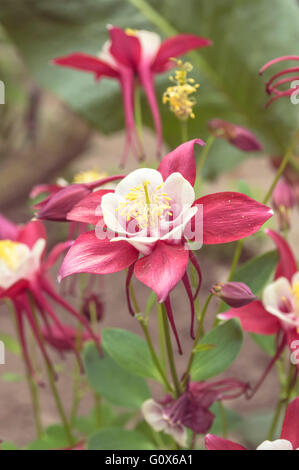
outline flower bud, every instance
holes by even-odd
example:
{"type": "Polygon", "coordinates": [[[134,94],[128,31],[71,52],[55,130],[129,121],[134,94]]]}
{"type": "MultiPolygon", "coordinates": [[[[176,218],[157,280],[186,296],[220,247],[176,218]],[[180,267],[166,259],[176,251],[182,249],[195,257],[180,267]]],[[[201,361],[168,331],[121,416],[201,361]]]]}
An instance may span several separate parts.
{"type": "Polygon", "coordinates": [[[229,282],[225,283],[218,283],[213,286],[211,290],[211,293],[217,296],[226,303],[230,306],[234,308],[238,308],[248,304],[253,301],[256,300],[256,296],[252,292],[250,288],[245,284],[241,282],[229,282]]]}
{"type": "Polygon", "coordinates": [[[62,329],[58,328],[57,326],[45,327],[42,328],[42,335],[45,341],[50,345],[56,350],[61,353],[65,352],[72,351],[76,348],[76,342],[78,338],[81,345],[86,341],[92,340],[91,335],[87,332],[83,332],[79,339],[78,337],[78,333],[76,329],[68,325],[63,325],[62,329]]]}
{"type": "Polygon", "coordinates": [[[93,293],[89,293],[84,299],[83,304],[83,308],[82,310],[85,317],[90,321],[92,321],[92,309],[94,309],[96,315],[97,321],[101,321],[103,317],[104,313],[104,303],[102,300],[101,296],[93,293]]]}
{"type": "Polygon", "coordinates": [[[208,126],[209,130],[215,137],[224,139],[226,140],[239,149],[246,152],[262,151],[262,145],[257,139],[252,132],[245,128],[223,120],[219,119],[213,119],[208,122],[208,126]]]}
{"type": "Polygon", "coordinates": [[[285,179],[280,179],[274,190],[273,195],[273,200],[272,198],[274,208],[278,218],[280,230],[289,229],[290,227],[290,216],[291,210],[294,206],[296,201],[295,196],[293,189],[285,179]]]}

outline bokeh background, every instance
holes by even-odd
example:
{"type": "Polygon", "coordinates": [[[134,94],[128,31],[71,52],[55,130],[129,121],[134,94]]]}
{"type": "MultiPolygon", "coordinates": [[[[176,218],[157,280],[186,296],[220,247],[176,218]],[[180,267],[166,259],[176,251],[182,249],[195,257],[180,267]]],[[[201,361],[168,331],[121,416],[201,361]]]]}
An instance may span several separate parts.
{"type": "MultiPolygon", "coordinates": [[[[0,106],[0,212],[17,222],[25,222],[34,215],[28,196],[33,184],[55,181],[59,176],[71,180],[74,174],[82,170],[97,169],[102,172],[117,173],[124,139],[121,98],[117,84],[105,79],[97,84],[91,75],[56,67],[50,64],[51,59],[75,51],[97,54],[107,38],[106,24],[113,24],[126,28],[155,30],[163,37],[180,32],[191,32],[213,39],[214,46],[187,58],[194,66],[193,75],[200,84],[195,110],[196,118],[189,125],[189,137],[208,138],[207,119],[218,117],[245,126],[254,132],[263,144],[264,151],[257,154],[246,154],[222,141],[216,141],[205,165],[203,176],[197,189],[200,194],[244,188],[244,181],[255,199],[261,200],[275,175],[270,157],[283,155],[294,131],[299,125],[299,107],[283,99],[265,111],[264,78],[258,77],[258,70],[267,61],[277,56],[298,53],[299,35],[299,8],[296,0],[186,0],[183,4],[178,0],[151,0],[148,4],[160,14],[157,18],[142,2],[122,0],[0,0],[0,78],[5,84],[5,104],[0,106]]],[[[33,439],[34,433],[29,395],[24,381],[22,360],[13,346],[7,351],[6,366],[0,366],[0,439],[9,440],[21,445],[33,439]]],[[[233,403],[235,409],[247,418],[238,424],[247,442],[259,441],[258,433],[267,425],[271,407],[277,399],[276,380],[274,371],[252,402],[243,400],[233,403]]],[[[139,333],[138,325],[128,314],[124,301],[124,275],[119,274],[101,279],[99,287],[105,304],[104,325],[123,327],[139,333]]],[[[207,292],[213,282],[225,280],[234,246],[204,247],[199,254],[204,277],[203,289],[207,292]]],[[[250,338],[246,338],[241,355],[228,373],[254,383],[267,363],[267,356],[250,338]]],[[[162,103],[161,97],[169,82],[167,73],[156,81],[163,123],[165,152],[180,143],[179,125],[176,119],[162,103]]],[[[186,356],[191,346],[188,330],[188,303],[179,287],[174,294],[174,304],[179,328],[183,337],[186,356]]],[[[155,141],[150,114],[143,99],[142,108],[147,165],[155,166],[155,141]]],[[[70,358],[62,359],[54,353],[55,361],[62,372],[58,383],[67,407],[71,397],[70,358]]],[[[262,233],[247,242],[242,261],[273,248],[262,233]]],[[[55,407],[46,387],[41,394],[45,421],[49,424],[57,421],[55,407]]],[[[8,312],[0,306],[0,334],[14,336],[13,323],[8,312]]],[[[293,211],[290,241],[295,251],[299,255],[299,236],[298,213],[293,211]]],[[[47,223],[51,244],[65,237],[65,226],[47,223]]],[[[82,402],[81,413],[89,411],[91,398],[88,394],[82,402]]],[[[216,301],[211,304],[208,323],[213,321],[218,305],[216,301]]],[[[136,168],[136,162],[131,155],[126,171],[136,168]]],[[[146,290],[137,285],[141,298],[147,294],[146,290]]],[[[180,368],[184,368],[185,354],[180,360],[180,368]]],[[[271,220],[271,227],[277,228],[277,220],[271,220]]]]}

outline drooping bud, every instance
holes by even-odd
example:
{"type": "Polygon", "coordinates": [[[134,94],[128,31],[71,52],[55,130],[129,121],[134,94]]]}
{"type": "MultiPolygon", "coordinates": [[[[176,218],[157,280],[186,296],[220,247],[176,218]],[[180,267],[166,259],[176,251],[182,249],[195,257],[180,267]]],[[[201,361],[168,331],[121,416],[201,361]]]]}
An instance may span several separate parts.
{"type": "Polygon", "coordinates": [[[291,210],[295,205],[296,201],[294,191],[288,182],[284,178],[279,180],[274,190],[272,199],[274,208],[278,218],[279,226],[280,230],[290,229],[290,220],[291,210]]]}
{"type": "Polygon", "coordinates": [[[98,295],[94,293],[88,293],[85,297],[83,301],[83,306],[82,311],[84,315],[89,321],[93,321],[93,317],[92,319],[93,313],[97,321],[101,321],[103,317],[104,313],[104,303],[100,295],[98,295]]]}
{"type": "Polygon", "coordinates": [[[64,352],[73,351],[80,344],[82,348],[83,343],[93,339],[88,332],[84,332],[79,336],[77,331],[72,327],[67,325],[63,325],[63,329],[58,328],[57,326],[45,327],[42,328],[42,335],[46,342],[55,349],[59,352],[63,353],[64,352]],[[78,338],[78,344],[77,343],[78,338]]]}
{"type": "Polygon", "coordinates": [[[225,283],[218,283],[213,286],[211,290],[211,293],[217,296],[226,303],[230,306],[234,308],[238,308],[246,305],[255,300],[256,300],[256,296],[252,292],[250,288],[245,284],[241,282],[229,282],[225,283]]]}
{"type": "Polygon", "coordinates": [[[244,127],[225,121],[221,119],[213,119],[208,122],[208,127],[211,134],[218,138],[224,139],[239,149],[245,152],[253,152],[262,150],[262,146],[253,133],[244,127]]]}

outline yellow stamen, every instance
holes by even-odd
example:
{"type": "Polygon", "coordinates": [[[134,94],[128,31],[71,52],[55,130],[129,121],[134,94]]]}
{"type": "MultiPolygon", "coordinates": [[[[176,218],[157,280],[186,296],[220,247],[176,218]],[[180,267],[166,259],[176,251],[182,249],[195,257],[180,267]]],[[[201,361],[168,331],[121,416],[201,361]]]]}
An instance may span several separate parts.
{"type": "Polygon", "coordinates": [[[168,77],[175,85],[168,87],[164,93],[162,98],[163,104],[169,103],[170,109],[180,120],[185,120],[196,117],[193,111],[193,107],[196,103],[196,98],[189,96],[196,92],[200,85],[196,83],[194,79],[187,76],[190,71],[192,71],[193,67],[189,62],[184,63],[180,60],[174,59],[178,67],[173,76],[168,77]]]}
{"type": "Polygon", "coordinates": [[[132,36],[137,36],[138,32],[138,30],[130,28],[126,28],[125,31],[126,34],[132,36]]]}
{"type": "Polygon", "coordinates": [[[89,170],[80,172],[74,175],[73,182],[74,183],[90,183],[106,177],[108,176],[108,174],[103,172],[102,173],[95,169],[91,170],[89,170]]]}
{"type": "Polygon", "coordinates": [[[129,191],[125,197],[126,202],[121,203],[117,209],[122,217],[126,217],[127,222],[134,218],[141,229],[153,227],[158,225],[160,219],[161,219],[167,215],[171,217],[172,213],[170,210],[171,207],[169,201],[172,199],[164,192],[160,192],[163,185],[159,185],[152,189],[151,188],[151,181],[143,181],[142,184],[136,186],[129,191]]]}
{"type": "Polygon", "coordinates": [[[19,243],[8,240],[1,240],[0,243],[0,260],[4,261],[4,262],[9,269],[14,270],[18,269],[20,262],[21,261],[17,251],[17,247],[19,246],[19,243]]]}

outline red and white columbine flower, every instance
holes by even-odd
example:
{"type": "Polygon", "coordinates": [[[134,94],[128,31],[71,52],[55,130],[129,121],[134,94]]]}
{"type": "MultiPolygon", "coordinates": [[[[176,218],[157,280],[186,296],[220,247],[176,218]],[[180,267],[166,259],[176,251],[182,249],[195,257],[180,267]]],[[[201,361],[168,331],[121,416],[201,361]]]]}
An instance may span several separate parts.
{"type": "Polygon", "coordinates": [[[126,288],[130,313],[134,314],[129,297],[129,285],[133,274],[143,283],[155,291],[159,302],[164,302],[174,330],[169,294],[179,281],[183,281],[190,302],[192,315],[191,330],[193,332],[194,306],[193,301],[199,290],[193,295],[186,270],[189,258],[199,273],[199,286],[201,277],[200,269],[195,256],[186,246],[188,240],[194,240],[194,235],[187,232],[185,222],[189,221],[189,228],[195,225],[197,208],[203,208],[203,227],[202,240],[204,244],[215,244],[231,242],[255,233],[272,214],[271,209],[240,193],[232,192],[224,192],[203,196],[195,201],[193,188],[196,176],[194,149],[195,144],[205,145],[200,139],[194,139],[183,144],[163,158],[157,170],[145,169],[134,171],[121,181],[115,190],[101,190],[94,192],[78,203],[68,215],[69,220],[97,225],[96,230],[81,235],[67,253],[60,270],[60,279],[72,274],[83,272],[98,274],[114,273],[128,268],[126,288]],[[153,235],[151,226],[152,220],[158,225],[153,225],[153,235]],[[134,232],[129,229],[134,225],[134,232]]]}
{"type": "Polygon", "coordinates": [[[139,30],[123,29],[113,26],[107,26],[110,38],[104,45],[98,56],[78,52],[54,59],[54,64],[94,73],[96,81],[103,77],[113,78],[118,80],[122,91],[125,117],[126,135],[126,142],[121,162],[125,164],[129,148],[131,148],[137,158],[144,155],[143,147],[137,132],[134,117],[134,86],[139,84],[144,88],[151,110],[155,126],[157,138],[157,150],[160,155],[162,140],[162,127],[159,110],[154,89],[154,76],[165,71],[174,66],[174,62],[169,59],[180,56],[192,50],[211,45],[211,41],[196,35],[188,34],[181,34],[172,37],[162,42],[160,36],[154,32],[139,30]]]}
{"type": "MultiPolygon", "coordinates": [[[[271,104],[278,99],[282,97],[288,97],[292,96],[296,97],[299,93],[299,65],[294,67],[290,67],[274,74],[266,83],[266,91],[269,95],[273,95],[271,99],[266,103],[266,108],[271,104]],[[289,85],[291,82],[291,88],[284,89],[280,87],[282,87],[285,85],[289,85]]],[[[284,56],[276,58],[268,62],[261,68],[259,73],[261,75],[270,67],[278,63],[286,61],[299,61],[299,56],[291,56],[284,56]]]]}
{"type": "Polygon", "coordinates": [[[226,312],[219,315],[220,319],[229,319],[235,317],[239,318],[243,329],[253,333],[269,335],[277,333],[283,333],[281,344],[278,350],[278,354],[282,352],[283,348],[286,343],[291,347],[294,340],[299,340],[299,274],[295,258],[286,240],[277,233],[271,230],[265,232],[272,238],[276,245],[279,252],[280,258],[276,271],[274,282],[268,285],[264,291],[262,301],[258,300],[252,302],[244,307],[231,309],[226,312]]]}
{"type": "Polygon", "coordinates": [[[47,277],[47,272],[71,243],[69,242],[57,244],[49,254],[47,258],[45,257],[46,235],[43,224],[39,221],[31,222],[23,226],[17,226],[0,215],[0,299],[9,298],[14,304],[19,334],[24,357],[29,371],[39,381],[36,375],[29,356],[24,327],[24,318],[27,319],[43,355],[47,363],[53,370],[51,362],[43,343],[32,307],[33,302],[49,335],[53,332],[51,322],[59,330],[61,335],[74,351],[81,365],[80,358],[74,346],[74,342],[69,340],[68,332],[61,322],[49,300],[62,307],[83,324],[90,335],[98,344],[98,339],[93,332],[87,320],[70,305],[55,291],[47,277]]]}
{"type": "MultiPolygon", "coordinates": [[[[291,402],[287,408],[283,424],[280,439],[273,441],[265,441],[257,447],[257,450],[299,450],[299,428],[298,424],[299,420],[299,398],[297,398],[291,402]]],[[[205,439],[206,448],[209,450],[247,450],[246,448],[236,443],[226,439],[221,438],[212,434],[208,434],[205,439]]]]}

